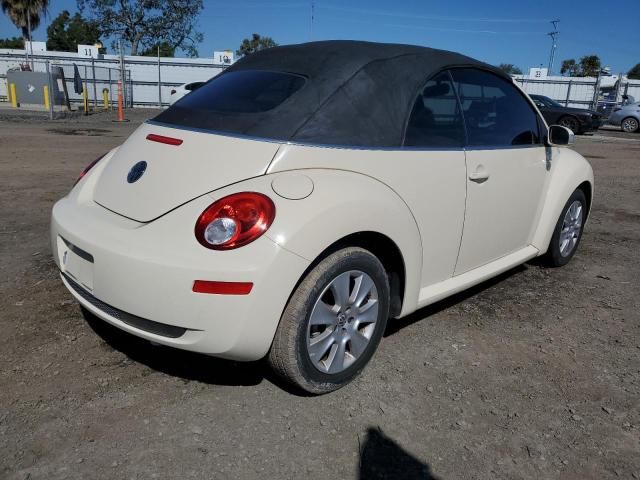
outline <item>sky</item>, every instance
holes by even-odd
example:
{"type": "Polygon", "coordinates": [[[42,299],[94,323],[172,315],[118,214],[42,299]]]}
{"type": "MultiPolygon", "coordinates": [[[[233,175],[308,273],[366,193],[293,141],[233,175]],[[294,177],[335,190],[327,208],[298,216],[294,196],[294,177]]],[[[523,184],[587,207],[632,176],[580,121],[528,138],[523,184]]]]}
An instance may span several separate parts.
{"type": "MultiPolygon", "coordinates": [[[[549,20],[560,19],[555,72],[559,70],[560,60],[592,54],[599,55],[605,66],[611,67],[612,73],[626,72],[640,60],[640,0],[619,0],[614,3],[606,0],[539,0],[535,1],[513,0],[439,0],[397,0],[393,1],[371,0],[314,0],[314,22],[311,21],[311,0],[242,0],[224,1],[204,0],[205,7],[198,20],[198,30],[204,34],[204,40],[198,47],[200,57],[211,57],[214,51],[238,48],[243,38],[255,33],[272,37],[279,44],[302,43],[310,40],[349,39],[414,44],[456,51],[492,64],[513,63],[526,72],[529,67],[547,66],[552,39],[546,34],[554,29],[549,20]]],[[[46,26],[64,9],[75,12],[76,0],[51,0],[48,14],[34,34],[34,40],[46,40],[46,26]]],[[[20,33],[4,15],[0,14],[0,38],[15,36],[20,33]]]]}

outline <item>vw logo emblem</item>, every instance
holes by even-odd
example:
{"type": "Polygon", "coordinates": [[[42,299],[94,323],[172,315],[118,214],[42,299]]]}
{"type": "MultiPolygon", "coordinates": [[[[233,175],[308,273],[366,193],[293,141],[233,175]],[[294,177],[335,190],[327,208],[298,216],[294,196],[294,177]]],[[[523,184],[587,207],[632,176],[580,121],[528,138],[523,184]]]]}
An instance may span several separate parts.
{"type": "Polygon", "coordinates": [[[133,183],[137,181],[142,177],[146,170],[147,166],[147,161],[140,161],[134,165],[130,170],[127,176],[127,183],[133,183]]]}

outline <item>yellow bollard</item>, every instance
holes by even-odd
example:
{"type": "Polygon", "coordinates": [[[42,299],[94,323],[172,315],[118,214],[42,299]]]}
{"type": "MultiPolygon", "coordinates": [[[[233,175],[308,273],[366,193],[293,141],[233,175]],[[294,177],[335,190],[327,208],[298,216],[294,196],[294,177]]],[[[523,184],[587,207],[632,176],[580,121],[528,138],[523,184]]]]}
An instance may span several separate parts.
{"type": "Polygon", "coordinates": [[[106,88],[104,88],[102,92],[103,94],[103,99],[104,109],[105,111],[109,109],[109,90],[106,88]]]}
{"type": "Polygon", "coordinates": [[[16,91],[16,87],[15,83],[11,83],[10,85],[11,99],[11,103],[14,108],[17,108],[18,106],[17,96],[16,91]]]}
{"type": "Polygon", "coordinates": [[[84,114],[87,115],[88,115],[89,109],[88,94],[87,89],[85,84],[85,88],[83,90],[83,96],[84,110],[84,114]]]}
{"type": "Polygon", "coordinates": [[[43,90],[44,104],[46,109],[48,110],[50,106],[50,102],[48,86],[43,86],[43,90]]]}

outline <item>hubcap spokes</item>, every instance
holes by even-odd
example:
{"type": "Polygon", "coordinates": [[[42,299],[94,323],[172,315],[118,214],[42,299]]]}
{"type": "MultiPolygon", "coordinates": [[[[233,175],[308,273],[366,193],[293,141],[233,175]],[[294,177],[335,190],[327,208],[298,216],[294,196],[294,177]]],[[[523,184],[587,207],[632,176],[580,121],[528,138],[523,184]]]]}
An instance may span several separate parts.
{"type": "Polygon", "coordinates": [[[559,239],[559,245],[560,253],[563,257],[567,257],[574,250],[579,238],[582,226],[583,210],[582,203],[576,200],[571,205],[567,211],[564,218],[562,228],[559,239]]]}
{"type": "Polygon", "coordinates": [[[339,275],[323,290],[316,302],[310,316],[307,329],[307,348],[309,357],[316,368],[325,373],[338,373],[348,368],[363,354],[375,330],[378,317],[378,294],[376,286],[369,275],[360,271],[349,271],[339,275]]]}
{"type": "Polygon", "coordinates": [[[635,131],[638,127],[638,123],[634,120],[632,119],[628,119],[624,121],[623,126],[623,130],[628,131],[626,132],[631,132],[635,131]]]}

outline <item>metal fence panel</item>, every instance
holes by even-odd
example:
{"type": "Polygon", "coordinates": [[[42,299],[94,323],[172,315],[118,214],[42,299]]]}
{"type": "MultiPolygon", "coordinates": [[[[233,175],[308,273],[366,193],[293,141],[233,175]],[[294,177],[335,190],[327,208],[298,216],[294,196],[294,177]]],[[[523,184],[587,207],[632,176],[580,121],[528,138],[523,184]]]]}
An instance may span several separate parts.
{"type": "MultiPolygon", "coordinates": [[[[158,107],[161,98],[163,107],[169,104],[171,89],[185,83],[207,80],[223,71],[227,66],[215,63],[213,59],[160,58],[160,69],[157,57],[125,56],[126,83],[125,88],[127,105],[139,107],[158,107]]],[[[34,71],[46,71],[46,62],[50,61],[52,67],[59,66],[63,68],[71,103],[82,103],[82,97],[73,91],[73,66],[77,64],[83,83],[87,83],[90,105],[100,106],[102,102],[102,89],[108,88],[111,103],[117,102],[117,84],[120,78],[120,57],[116,55],[106,55],[94,60],[88,57],[78,57],[75,53],[63,52],[39,52],[33,56],[34,71]]],[[[0,49],[0,99],[7,100],[7,89],[6,74],[7,70],[20,67],[25,61],[25,54],[23,50],[0,49]]]]}

